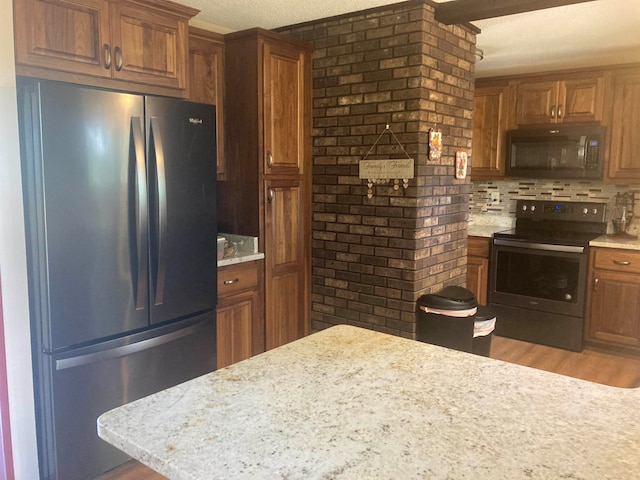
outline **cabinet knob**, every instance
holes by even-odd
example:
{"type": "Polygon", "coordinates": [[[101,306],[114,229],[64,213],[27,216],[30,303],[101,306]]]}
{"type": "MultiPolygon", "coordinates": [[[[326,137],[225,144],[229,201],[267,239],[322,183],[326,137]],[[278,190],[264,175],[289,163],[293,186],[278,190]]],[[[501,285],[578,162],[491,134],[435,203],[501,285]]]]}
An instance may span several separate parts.
{"type": "Polygon", "coordinates": [[[121,71],[123,64],[123,58],[122,51],[120,47],[116,47],[114,48],[114,52],[116,59],[116,66],[115,64],[116,71],[121,71]]]}
{"type": "Polygon", "coordinates": [[[594,279],[594,283],[593,288],[595,292],[596,290],[597,292],[598,288],[599,279],[597,278],[594,279]]]}
{"type": "Polygon", "coordinates": [[[555,105],[551,107],[550,113],[550,117],[552,118],[556,118],[556,109],[555,105]]]}
{"type": "Polygon", "coordinates": [[[267,153],[267,165],[270,169],[272,167],[274,162],[272,150],[268,150],[267,153]]]}
{"type": "Polygon", "coordinates": [[[275,192],[273,188],[272,187],[268,187],[267,194],[267,198],[269,203],[272,203],[274,199],[275,195],[275,192]]]}
{"type": "Polygon", "coordinates": [[[111,64],[112,60],[111,55],[111,49],[109,45],[105,43],[103,46],[104,58],[104,68],[108,70],[109,69],[111,68],[111,64]]]}
{"type": "Polygon", "coordinates": [[[557,117],[560,118],[562,117],[562,107],[563,107],[562,105],[558,105],[557,110],[557,117]]]}

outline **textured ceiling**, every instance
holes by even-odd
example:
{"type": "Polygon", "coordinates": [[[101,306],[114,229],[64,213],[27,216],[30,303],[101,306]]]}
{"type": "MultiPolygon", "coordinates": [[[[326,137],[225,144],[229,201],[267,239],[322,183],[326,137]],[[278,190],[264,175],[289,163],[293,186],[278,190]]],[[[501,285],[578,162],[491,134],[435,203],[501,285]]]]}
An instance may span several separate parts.
{"type": "MultiPolygon", "coordinates": [[[[476,64],[476,73],[478,77],[620,63],[640,62],[640,0],[598,0],[590,2],[473,22],[481,31],[477,38],[477,47],[484,51],[484,59],[476,64]]],[[[390,0],[176,0],[181,3],[200,9],[192,24],[224,33],[255,27],[270,29],[401,2],[390,0]]],[[[433,0],[439,3],[445,0],[433,0]]]]}

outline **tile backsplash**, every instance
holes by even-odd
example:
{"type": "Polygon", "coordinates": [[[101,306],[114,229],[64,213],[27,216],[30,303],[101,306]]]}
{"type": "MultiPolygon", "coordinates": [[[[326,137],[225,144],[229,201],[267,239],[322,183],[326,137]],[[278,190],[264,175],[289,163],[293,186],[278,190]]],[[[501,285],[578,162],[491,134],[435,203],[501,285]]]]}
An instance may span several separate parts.
{"type": "MultiPolygon", "coordinates": [[[[487,181],[471,181],[470,215],[476,215],[515,216],[516,200],[527,199],[577,201],[603,202],[607,204],[607,220],[609,224],[608,229],[612,228],[611,221],[615,208],[615,198],[617,193],[632,192],[637,201],[640,196],[640,184],[617,185],[594,181],[568,180],[525,179],[521,180],[487,181]],[[499,201],[492,201],[492,192],[498,192],[499,201]]],[[[637,235],[640,230],[640,218],[636,217],[629,229],[629,233],[637,235]]],[[[636,202],[634,215],[640,214],[640,204],[636,202]]]]}

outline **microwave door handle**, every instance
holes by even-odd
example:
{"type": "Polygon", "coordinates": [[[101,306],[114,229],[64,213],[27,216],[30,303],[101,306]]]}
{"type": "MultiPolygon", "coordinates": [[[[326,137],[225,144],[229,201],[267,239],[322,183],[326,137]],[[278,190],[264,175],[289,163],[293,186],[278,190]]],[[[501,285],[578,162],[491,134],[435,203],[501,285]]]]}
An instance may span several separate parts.
{"type": "Polygon", "coordinates": [[[580,159],[584,169],[588,168],[587,167],[587,156],[588,140],[586,135],[584,135],[580,137],[580,146],[578,152],[579,161],[580,161],[580,159]]]}

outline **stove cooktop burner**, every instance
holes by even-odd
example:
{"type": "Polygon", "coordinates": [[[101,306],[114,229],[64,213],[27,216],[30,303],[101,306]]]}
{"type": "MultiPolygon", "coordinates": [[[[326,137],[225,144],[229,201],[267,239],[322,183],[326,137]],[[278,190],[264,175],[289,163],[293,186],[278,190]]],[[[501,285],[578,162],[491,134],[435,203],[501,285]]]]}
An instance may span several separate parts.
{"type": "Polygon", "coordinates": [[[606,233],[605,209],[606,211],[606,203],[533,200],[518,200],[516,207],[516,225],[515,229],[495,233],[493,238],[500,238],[518,241],[560,245],[587,246],[591,240],[606,233]]]}

